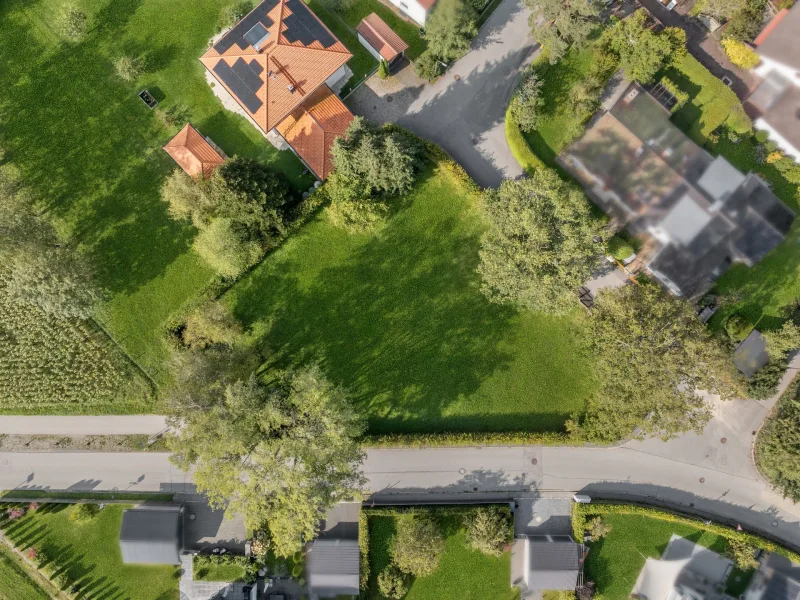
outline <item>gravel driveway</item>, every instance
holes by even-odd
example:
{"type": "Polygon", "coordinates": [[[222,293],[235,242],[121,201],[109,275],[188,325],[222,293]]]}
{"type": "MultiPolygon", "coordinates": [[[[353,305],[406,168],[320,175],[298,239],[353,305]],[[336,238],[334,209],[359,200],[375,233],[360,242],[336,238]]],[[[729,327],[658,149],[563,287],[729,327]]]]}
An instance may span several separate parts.
{"type": "Polygon", "coordinates": [[[535,43],[530,35],[528,17],[530,13],[521,0],[504,0],[489,19],[473,42],[471,51],[448,69],[447,73],[431,85],[418,79],[409,66],[396,75],[396,90],[374,77],[345,100],[352,111],[377,122],[394,121],[439,144],[483,187],[497,186],[503,178],[520,176],[523,172],[506,143],[503,119],[519,71],[533,59],[535,43]]]}

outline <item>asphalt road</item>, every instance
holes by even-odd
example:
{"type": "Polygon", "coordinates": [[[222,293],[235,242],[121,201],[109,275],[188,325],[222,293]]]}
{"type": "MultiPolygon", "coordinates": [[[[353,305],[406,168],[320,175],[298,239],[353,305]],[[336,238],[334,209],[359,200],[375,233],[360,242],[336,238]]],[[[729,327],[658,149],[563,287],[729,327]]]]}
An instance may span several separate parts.
{"type": "Polygon", "coordinates": [[[467,172],[482,187],[497,187],[504,178],[513,178],[522,174],[522,169],[512,155],[505,138],[503,118],[518,75],[522,68],[533,59],[535,44],[530,34],[528,19],[530,13],[521,0],[504,0],[481,29],[468,54],[451,66],[443,76],[433,84],[422,87],[417,97],[397,120],[402,125],[442,146],[467,172]]]}

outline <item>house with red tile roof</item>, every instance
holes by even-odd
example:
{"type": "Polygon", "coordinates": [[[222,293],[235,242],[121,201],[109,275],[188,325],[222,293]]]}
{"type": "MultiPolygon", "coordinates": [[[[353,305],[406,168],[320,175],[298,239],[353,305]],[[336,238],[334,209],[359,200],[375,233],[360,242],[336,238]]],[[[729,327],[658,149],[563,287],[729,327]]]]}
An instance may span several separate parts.
{"type": "Polygon", "coordinates": [[[217,167],[224,163],[225,157],[209,140],[197,131],[191,124],[187,123],[181,131],[165,145],[164,149],[187,174],[194,178],[202,177],[207,179],[217,167]]]}
{"type": "Polygon", "coordinates": [[[286,132],[292,140],[283,136],[295,152],[319,178],[324,178],[330,170],[326,168],[328,152],[346,112],[352,121],[352,115],[330,89],[346,76],[345,64],[353,55],[301,0],[264,0],[229,31],[213,44],[200,58],[201,62],[263,132],[286,132]],[[331,121],[325,119],[324,133],[320,135],[317,126],[310,127],[308,119],[314,120],[314,116],[302,117],[306,114],[318,114],[327,110],[338,116],[331,121]],[[314,144],[298,133],[297,124],[301,120],[307,131],[313,131],[314,144]],[[321,159],[316,153],[318,139],[327,145],[321,159]],[[319,107],[321,98],[325,100],[323,109],[319,107]]]}
{"type": "Polygon", "coordinates": [[[391,65],[395,61],[401,58],[408,46],[376,13],[372,13],[361,21],[357,27],[358,38],[361,43],[378,61],[385,60],[391,65]]]}

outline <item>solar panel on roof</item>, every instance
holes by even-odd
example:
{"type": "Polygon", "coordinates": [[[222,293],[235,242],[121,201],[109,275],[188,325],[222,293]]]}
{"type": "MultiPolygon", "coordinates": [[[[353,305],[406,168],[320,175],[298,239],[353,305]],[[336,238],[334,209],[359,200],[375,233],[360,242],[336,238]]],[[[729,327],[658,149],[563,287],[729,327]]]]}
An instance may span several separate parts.
{"type": "Polygon", "coordinates": [[[278,5],[280,0],[264,0],[249,14],[236,25],[214,45],[214,49],[222,55],[236,43],[242,51],[252,45],[249,41],[245,39],[245,35],[258,23],[262,24],[266,30],[274,23],[267,15],[270,11],[278,5]]]}
{"type": "MultiPolygon", "coordinates": [[[[239,57],[232,67],[223,60],[219,61],[213,70],[220,79],[251,113],[255,113],[264,103],[257,97],[256,93],[264,84],[259,75],[249,64],[239,57]]],[[[263,72],[261,67],[256,64],[263,72]]]]}
{"type": "Polygon", "coordinates": [[[284,37],[291,43],[300,42],[307,47],[316,40],[326,49],[336,44],[336,39],[313,14],[302,0],[287,0],[286,4],[292,14],[284,18],[283,22],[287,28],[283,33],[284,37]]]}

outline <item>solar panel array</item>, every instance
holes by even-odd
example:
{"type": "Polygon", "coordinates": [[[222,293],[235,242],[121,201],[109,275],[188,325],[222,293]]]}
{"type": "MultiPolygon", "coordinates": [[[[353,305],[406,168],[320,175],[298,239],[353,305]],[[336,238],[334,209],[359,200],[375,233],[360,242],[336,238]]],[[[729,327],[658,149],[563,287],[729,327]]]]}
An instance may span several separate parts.
{"type": "Polygon", "coordinates": [[[238,58],[231,68],[223,59],[219,61],[213,70],[220,79],[239,99],[251,113],[255,113],[264,103],[255,95],[264,84],[261,75],[263,68],[254,58],[249,64],[243,58],[238,58]]]}
{"type": "Polygon", "coordinates": [[[214,45],[214,49],[222,55],[236,43],[242,51],[252,45],[245,37],[258,22],[267,30],[274,22],[266,15],[279,4],[279,0],[265,0],[260,4],[227,34],[214,45]]]}
{"type": "Polygon", "coordinates": [[[302,0],[288,0],[286,4],[292,14],[282,19],[287,29],[282,33],[289,43],[294,43],[298,41],[307,47],[316,40],[325,48],[329,48],[335,44],[337,40],[319,21],[302,0]]]}

